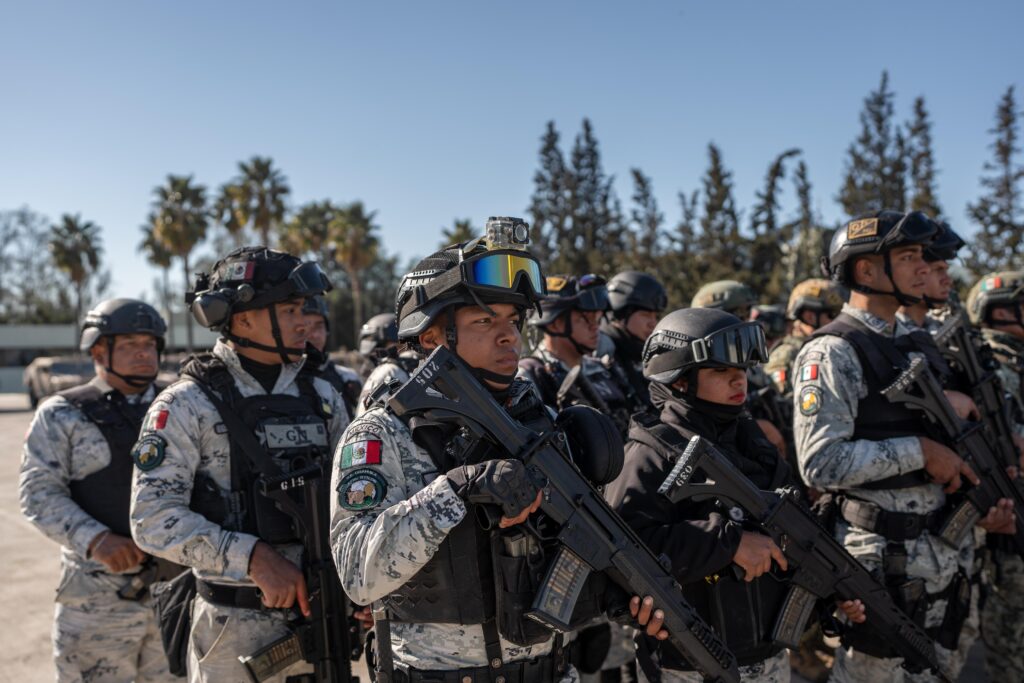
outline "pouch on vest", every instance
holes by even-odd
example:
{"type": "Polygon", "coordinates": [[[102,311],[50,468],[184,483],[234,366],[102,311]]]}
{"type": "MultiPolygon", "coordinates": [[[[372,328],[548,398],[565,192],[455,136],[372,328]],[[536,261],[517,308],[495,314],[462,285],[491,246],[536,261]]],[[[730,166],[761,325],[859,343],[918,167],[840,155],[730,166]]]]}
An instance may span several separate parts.
{"type": "Polygon", "coordinates": [[[708,586],[708,603],[710,610],[710,623],[733,652],[741,665],[762,661],[782,648],[772,640],[772,631],[789,589],[789,580],[767,573],[750,582],[734,577],[730,568],[726,574],[708,586]]]}
{"type": "Polygon", "coordinates": [[[167,660],[170,674],[183,678],[186,674],[187,651],[191,624],[192,603],[196,595],[196,580],[191,570],[186,570],[170,581],[153,584],[150,590],[153,597],[155,613],[161,640],[167,660]]]}
{"type": "Polygon", "coordinates": [[[535,595],[540,588],[549,563],[542,548],[533,537],[521,531],[509,533],[496,533],[492,541],[493,564],[496,584],[496,616],[499,633],[507,640],[521,646],[528,646],[547,641],[552,636],[549,628],[525,616],[530,609],[535,595]]]}

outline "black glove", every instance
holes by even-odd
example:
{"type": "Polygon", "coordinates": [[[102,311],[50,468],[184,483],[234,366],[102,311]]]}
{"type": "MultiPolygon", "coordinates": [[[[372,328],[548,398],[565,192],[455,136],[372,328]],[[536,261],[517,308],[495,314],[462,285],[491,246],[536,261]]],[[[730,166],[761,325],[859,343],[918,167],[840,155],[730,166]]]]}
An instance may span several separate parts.
{"type": "Polygon", "coordinates": [[[505,517],[514,518],[533,503],[536,498],[539,489],[521,462],[517,460],[490,460],[474,465],[461,466],[450,470],[446,475],[454,491],[466,502],[479,504],[491,504],[500,506],[505,517]]]}

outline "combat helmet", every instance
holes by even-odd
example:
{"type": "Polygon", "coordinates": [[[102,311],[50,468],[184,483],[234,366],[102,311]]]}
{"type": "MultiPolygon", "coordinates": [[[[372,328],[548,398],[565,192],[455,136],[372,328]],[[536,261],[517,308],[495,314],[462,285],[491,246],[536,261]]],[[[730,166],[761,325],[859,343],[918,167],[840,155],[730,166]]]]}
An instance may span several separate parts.
{"type": "Polygon", "coordinates": [[[970,289],[966,306],[972,324],[994,327],[1017,324],[1024,326],[1019,305],[1024,301],[1024,271],[1004,271],[986,274],[970,289]],[[1014,322],[995,321],[992,316],[992,310],[1001,307],[1012,308],[1014,312],[1014,322]]]}
{"type": "Polygon", "coordinates": [[[721,280],[706,284],[699,289],[691,301],[691,308],[709,308],[722,310],[731,313],[745,312],[749,314],[751,307],[757,303],[757,298],[752,290],[744,284],[734,280],[721,280]]]}
{"type": "Polygon", "coordinates": [[[654,276],[638,271],[625,271],[617,274],[607,283],[607,287],[610,309],[614,317],[619,320],[625,320],[636,310],[643,310],[657,312],[663,311],[667,305],[667,294],[661,283],[654,276]]]}
{"type": "MultiPolygon", "coordinates": [[[[167,325],[155,308],[142,301],[129,298],[116,298],[101,302],[87,312],[82,325],[79,348],[84,352],[88,353],[101,338],[119,335],[148,334],[156,338],[158,353],[164,350],[167,325]]],[[[108,349],[106,370],[133,387],[146,386],[154,380],[156,376],[124,375],[113,370],[112,361],[113,349],[111,345],[108,349]]]]}
{"type": "Polygon", "coordinates": [[[395,313],[381,313],[372,317],[362,325],[359,335],[359,353],[365,356],[370,357],[386,349],[389,343],[398,343],[398,335],[397,319],[395,313]]]}
{"type": "Polygon", "coordinates": [[[806,310],[815,313],[815,329],[821,326],[820,317],[821,313],[828,313],[833,319],[841,312],[845,299],[843,288],[836,282],[821,278],[812,278],[798,283],[793,289],[790,295],[786,310],[787,317],[791,320],[801,320],[801,316],[806,310]]]}

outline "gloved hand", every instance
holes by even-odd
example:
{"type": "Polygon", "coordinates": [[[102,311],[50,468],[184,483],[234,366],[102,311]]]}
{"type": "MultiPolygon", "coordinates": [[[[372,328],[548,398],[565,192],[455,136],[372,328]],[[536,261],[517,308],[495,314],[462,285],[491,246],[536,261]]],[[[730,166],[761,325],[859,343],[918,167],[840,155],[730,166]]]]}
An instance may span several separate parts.
{"type": "Polygon", "coordinates": [[[454,491],[466,502],[480,504],[491,504],[500,506],[505,517],[514,518],[535,502],[539,489],[521,462],[517,460],[501,459],[487,461],[477,464],[458,467],[451,470],[446,475],[454,491]]]}

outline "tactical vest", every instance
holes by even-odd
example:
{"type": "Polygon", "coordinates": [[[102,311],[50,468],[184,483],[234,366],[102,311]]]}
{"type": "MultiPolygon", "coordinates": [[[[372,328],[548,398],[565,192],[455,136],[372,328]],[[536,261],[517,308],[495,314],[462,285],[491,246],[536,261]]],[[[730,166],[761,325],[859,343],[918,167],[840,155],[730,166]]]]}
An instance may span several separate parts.
{"type": "Polygon", "coordinates": [[[252,462],[253,451],[259,447],[283,474],[295,472],[316,464],[329,464],[331,458],[329,429],[330,407],[314,388],[312,371],[302,370],[296,380],[300,395],[266,394],[243,397],[226,365],[214,355],[208,353],[192,356],[183,366],[182,375],[196,382],[217,409],[228,432],[230,451],[231,491],[227,502],[211,480],[198,476],[193,488],[192,509],[228,530],[252,534],[271,544],[297,542],[301,540],[300,530],[296,529],[291,517],[278,509],[272,499],[261,493],[261,479],[252,462]]]}
{"type": "Polygon", "coordinates": [[[317,376],[326,381],[333,387],[342,399],[347,411],[350,420],[355,418],[358,399],[361,389],[358,383],[350,380],[346,381],[337,371],[337,367],[333,361],[329,361],[317,372],[317,376]]]}
{"type": "MultiPolygon", "coordinates": [[[[747,583],[727,567],[720,574],[681,586],[683,595],[716,631],[736,657],[741,666],[763,661],[781,651],[783,646],[773,641],[771,635],[790,589],[788,574],[775,569],[747,583]]],[[[752,422],[742,435],[744,455],[723,451],[760,489],[771,490],[792,483],[791,470],[772,445],[762,436],[749,430],[755,427],[752,422]]],[[[683,452],[694,433],[662,422],[656,417],[640,415],[633,418],[628,437],[647,446],[667,461],[672,462],[683,452]]],[[[690,666],[680,654],[663,642],[658,649],[650,641],[641,650],[660,657],[660,666],[673,669],[690,670],[690,666]]],[[[729,506],[723,506],[723,516],[737,520],[729,506]]]]}
{"type": "MultiPolygon", "coordinates": [[[[608,409],[609,415],[623,436],[628,429],[629,419],[632,412],[624,390],[617,384],[610,371],[604,368],[596,359],[586,358],[580,362],[586,362],[588,367],[596,367],[589,364],[595,363],[600,372],[586,372],[586,377],[608,409]]],[[[528,372],[539,392],[545,404],[557,410],[563,409],[569,405],[584,404],[597,409],[601,408],[585,400],[575,400],[559,406],[558,395],[563,382],[569,374],[559,362],[550,363],[532,356],[520,360],[520,367],[528,372]]]]}
{"type": "Polygon", "coordinates": [[[631,403],[631,412],[642,410],[652,410],[649,391],[649,383],[643,376],[640,355],[644,343],[639,341],[639,350],[634,354],[629,333],[612,327],[607,334],[608,338],[612,340],[615,349],[614,356],[616,367],[612,369],[613,378],[617,381],[631,403]]]}
{"type": "MultiPolygon", "coordinates": [[[[58,394],[77,408],[100,430],[110,449],[110,462],[106,467],[80,480],[72,480],[69,485],[72,500],[88,514],[108,527],[116,534],[130,537],[130,499],[133,463],[130,451],[137,440],[149,402],[131,403],[117,390],[104,394],[93,382],[63,391],[58,394]]],[[[158,393],[164,386],[160,385],[156,387],[158,393]]]]}

